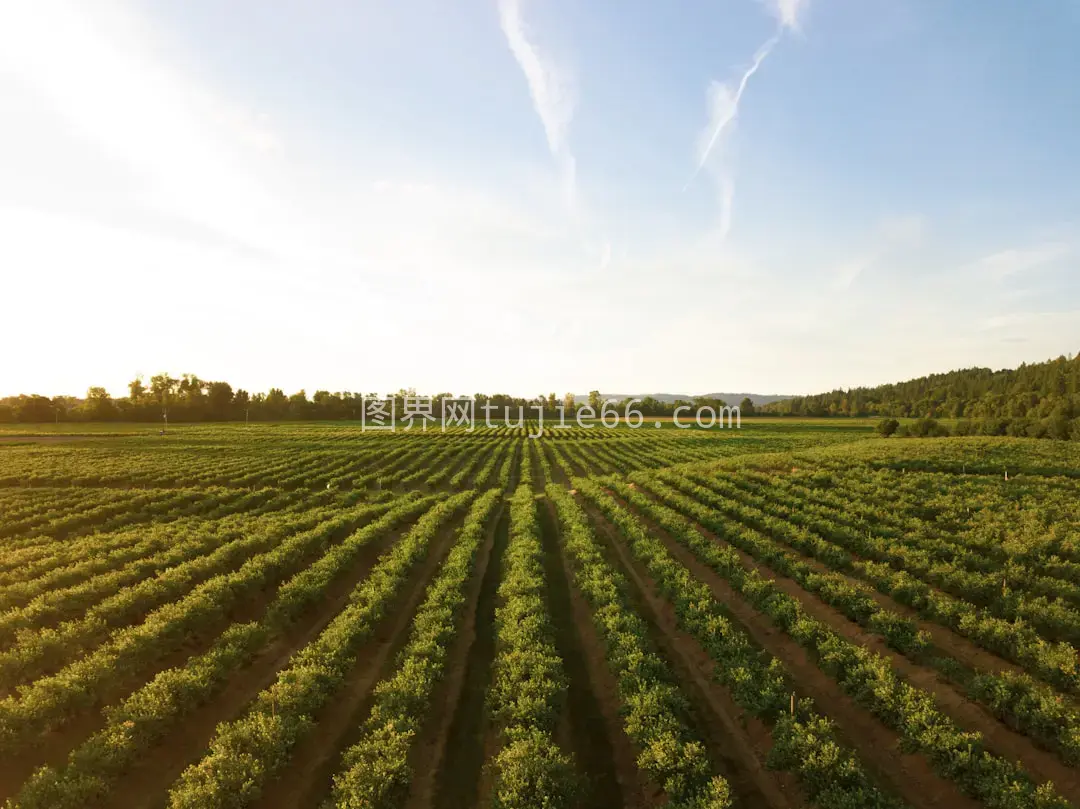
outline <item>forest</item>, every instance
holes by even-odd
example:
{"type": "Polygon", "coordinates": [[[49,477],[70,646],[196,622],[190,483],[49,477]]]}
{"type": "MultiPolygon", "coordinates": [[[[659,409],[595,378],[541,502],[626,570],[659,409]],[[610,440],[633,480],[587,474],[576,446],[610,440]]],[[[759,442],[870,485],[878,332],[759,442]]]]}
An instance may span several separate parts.
{"type": "Polygon", "coordinates": [[[884,416],[901,418],[1010,419],[1020,418],[1043,419],[1059,414],[1069,419],[1080,415],[1080,354],[1070,357],[1063,356],[1041,363],[1023,364],[1017,368],[994,371],[987,368],[972,368],[925,376],[900,383],[837,390],[812,396],[796,397],[762,406],[760,414],[812,417],[839,416],[884,416]]]}

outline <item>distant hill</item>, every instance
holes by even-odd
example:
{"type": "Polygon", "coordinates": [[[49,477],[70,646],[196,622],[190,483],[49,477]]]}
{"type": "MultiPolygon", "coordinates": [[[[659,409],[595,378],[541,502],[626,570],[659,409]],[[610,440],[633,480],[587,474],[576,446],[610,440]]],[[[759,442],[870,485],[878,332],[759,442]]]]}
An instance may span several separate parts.
{"type": "MultiPolygon", "coordinates": [[[[754,404],[758,406],[791,399],[790,395],[767,395],[751,393],[717,393],[695,394],[645,393],[628,394],[624,393],[601,393],[601,398],[619,401],[629,398],[641,398],[650,397],[666,404],[671,404],[678,400],[691,401],[697,396],[713,399],[720,399],[731,405],[738,405],[744,398],[749,397],[754,404]]],[[[576,394],[575,399],[576,403],[588,402],[588,394],[576,394]]]]}

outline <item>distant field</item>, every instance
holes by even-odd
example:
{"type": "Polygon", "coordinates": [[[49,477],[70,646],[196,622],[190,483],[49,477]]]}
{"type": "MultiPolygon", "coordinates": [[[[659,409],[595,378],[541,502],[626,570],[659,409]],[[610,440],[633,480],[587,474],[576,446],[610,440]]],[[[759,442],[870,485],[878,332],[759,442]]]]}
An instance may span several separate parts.
{"type": "Polygon", "coordinates": [[[353,423],[186,425],[73,425],[0,426],[0,794],[10,807],[537,807],[1002,807],[1080,807],[1080,454],[1072,443],[1000,438],[880,439],[873,419],[746,419],[739,430],[657,429],[549,429],[533,440],[537,426],[364,433],[353,423]]]}

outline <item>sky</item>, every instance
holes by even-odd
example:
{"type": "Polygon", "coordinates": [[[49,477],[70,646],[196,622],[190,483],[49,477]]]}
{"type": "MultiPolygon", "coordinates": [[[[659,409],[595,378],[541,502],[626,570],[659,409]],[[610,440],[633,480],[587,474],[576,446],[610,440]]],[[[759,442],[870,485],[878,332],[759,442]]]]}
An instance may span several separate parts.
{"type": "Polygon", "coordinates": [[[186,0],[12,0],[0,4],[0,393],[81,394],[93,384],[121,396],[135,374],[192,373],[247,389],[490,392],[525,394],[572,391],[807,393],[895,381],[960,367],[1007,367],[1080,351],[1080,1],[962,2],[931,0],[458,0],[186,0]]]}

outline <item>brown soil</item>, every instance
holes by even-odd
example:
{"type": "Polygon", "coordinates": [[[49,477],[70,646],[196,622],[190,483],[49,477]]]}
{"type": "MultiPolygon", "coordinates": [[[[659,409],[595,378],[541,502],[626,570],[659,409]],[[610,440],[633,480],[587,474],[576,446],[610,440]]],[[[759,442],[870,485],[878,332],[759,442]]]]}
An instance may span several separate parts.
{"type": "Polygon", "coordinates": [[[935,697],[940,709],[965,730],[976,731],[984,736],[988,749],[1000,756],[1021,764],[1039,781],[1052,780],[1065,798],[1080,806],[1080,783],[1073,769],[1060,761],[1055,754],[1038,747],[1033,740],[1001,723],[982,706],[966,697],[957,687],[931,668],[920,665],[888,646],[882,636],[867,630],[801,587],[797,582],[760,563],[699,525],[694,524],[697,529],[719,545],[724,545],[736,553],[745,568],[755,570],[765,577],[773,580],[779,589],[800,602],[807,614],[827,625],[844,638],[888,658],[895,671],[914,685],[935,697]]]}
{"type": "MultiPolygon", "coordinates": [[[[98,706],[118,703],[163,671],[184,665],[192,657],[205,652],[213,645],[222,629],[230,624],[256,620],[262,616],[277,593],[279,584],[238,605],[220,621],[186,638],[181,646],[144,668],[130,669],[104,687],[98,706]]],[[[13,794],[40,765],[62,766],[71,751],[104,726],[105,718],[101,712],[88,709],[73,715],[67,722],[7,759],[0,771],[0,799],[13,794]]],[[[322,628],[332,615],[325,617],[325,607],[261,655],[250,668],[262,672],[269,661],[272,670],[266,675],[271,679],[292,652],[307,640],[294,645],[294,633],[303,637],[322,628]]],[[[166,739],[168,750],[161,751],[162,761],[156,753],[150,753],[131,769],[121,784],[125,787],[140,780],[144,766],[151,766],[147,777],[157,777],[171,755],[190,743],[188,730],[210,706],[205,706],[166,739]]],[[[377,556],[401,534],[402,529],[387,534],[362,550],[350,576],[333,585],[327,597],[327,605],[345,599],[357,581],[367,573],[377,556]]],[[[250,691],[247,669],[231,681],[224,695],[210,704],[215,706],[229,694],[247,694],[244,703],[260,691],[270,680],[250,691]]],[[[200,737],[198,751],[209,739],[213,728],[221,719],[220,708],[207,733],[200,737]]],[[[351,532],[343,531],[333,542],[341,541],[351,532]]],[[[300,569],[315,559],[308,557],[300,569]]]]}
{"type": "Polygon", "coordinates": [[[795,779],[787,774],[769,771],[764,764],[771,742],[771,735],[765,725],[739,708],[725,688],[715,681],[713,676],[715,665],[695,639],[679,629],[673,605],[661,596],[652,578],[633,558],[618,536],[616,529],[594,508],[582,501],[608,553],[609,559],[631,582],[635,605],[650,627],[651,640],[671,665],[684,693],[690,701],[697,731],[705,742],[715,766],[728,781],[739,805],[746,807],[770,807],[777,809],[803,806],[804,799],[795,779]]]}
{"type": "Polygon", "coordinates": [[[692,574],[710,588],[714,596],[747,632],[753,641],[782,662],[792,676],[799,694],[811,697],[822,713],[836,721],[847,744],[857,751],[868,771],[914,807],[940,807],[950,809],[974,809],[981,804],[962,794],[955,784],[937,775],[923,756],[902,753],[899,736],[844,693],[836,682],[817,667],[811,656],[788,635],[774,627],[769,619],[746,601],[717,573],[701,563],[688,551],[659,529],[655,527],[651,533],[663,542],[671,554],[689,569],[692,574]]]}
{"type": "Polygon", "coordinates": [[[489,559],[481,580],[480,589],[471,622],[467,622],[468,634],[466,660],[458,695],[450,716],[441,758],[431,762],[430,784],[421,784],[414,800],[410,798],[410,807],[449,809],[482,805],[481,795],[485,794],[485,762],[489,761],[497,749],[497,741],[487,718],[485,700],[491,679],[495,648],[494,622],[503,557],[508,541],[509,513],[505,508],[498,521],[489,559]]]}
{"type": "Polygon", "coordinates": [[[315,730],[297,745],[286,768],[264,790],[256,806],[262,809],[317,809],[329,795],[333,774],[340,768],[342,753],[359,739],[363,721],[370,712],[373,700],[372,690],[379,681],[393,673],[397,655],[408,641],[414,616],[425,596],[426,590],[451,548],[461,519],[460,515],[452,523],[443,528],[433,540],[426,557],[410,575],[392,607],[387,612],[388,620],[380,621],[373,637],[356,653],[357,663],[341,689],[316,718],[315,730]]]}
{"type": "MultiPolygon", "coordinates": [[[[643,809],[663,805],[665,799],[662,790],[648,781],[637,765],[637,750],[623,729],[618,684],[606,661],[604,644],[592,620],[591,608],[576,586],[570,586],[569,590],[574,620],[581,634],[582,645],[591,680],[596,686],[596,692],[604,720],[608,724],[618,782],[622,792],[623,806],[627,809],[643,809]]],[[[560,543],[560,554],[564,575],[568,583],[574,582],[572,566],[560,543]]]]}
{"type": "Polygon", "coordinates": [[[619,723],[619,702],[614,681],[606,667],[602,645],[592,629],[588,608],[571,587],[565,560],[559,546],[558,522],[551,503],[545,498],[539,509],[549,610],[552,618],[556,647],[562,660],[568,682],[567,701],[556,732],[556,739],[563,749],[572,751],[577,771],[584,776],[586,784],[580,805],[585,809],[650,805],[639,800],[642,790],[635,762],[636,756],[619,723]]]}
{"type": "Polygon", "coordinates": [[[489,582],[489,570],[493,565],[497,571],[500,559],[496,553],[496,540],[501,531],[505,534],[504,503],[492,520],[484,542],[478,551],[463,613],[459,621],[459,627],[447,656],[446,677],[438,687],[431,704],[428,718],[410,753],[410,765],[413,775],[405,807],[409,809],[427,809],[434,806],[436,783],[448,758],[455,754],[451,750],[452,732],[458,707],[466,700],[470,657],[477,643],[478,631],[477,624],[485,583],[489,582]]]}

